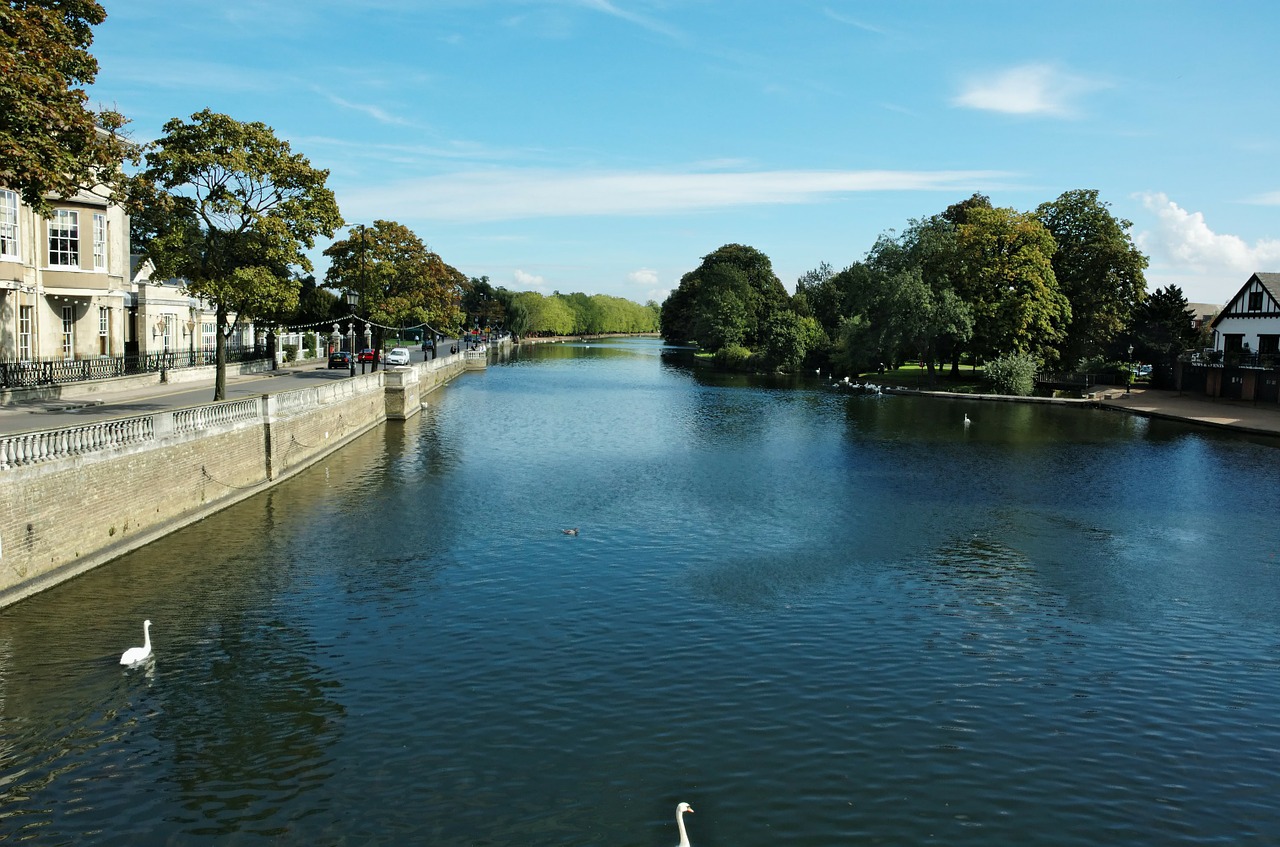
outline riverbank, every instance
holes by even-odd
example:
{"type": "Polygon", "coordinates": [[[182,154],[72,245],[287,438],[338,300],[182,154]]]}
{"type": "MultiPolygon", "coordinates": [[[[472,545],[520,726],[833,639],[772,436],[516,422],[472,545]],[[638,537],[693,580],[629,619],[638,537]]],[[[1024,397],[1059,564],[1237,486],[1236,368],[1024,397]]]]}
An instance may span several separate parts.
{"type": "Polygon", "coordinates": [[[658,332],[650,333],[611,333],[553,336],[529,336],[521,337],[519,343],[524,344],[580,342],[625,338],[644,338],[648,337],[657,338],[661,337],[658,332]]]}
{"type": "Polygon", "coordinates": [[[1129,413],[1147,417],[1179,421],[1214,428],[1259,435],[1280,437],[1280,406],[1187,394],[1182,392],[1136,387],[1127,392],[1114,388],[1089,398],[1018,397],[1003,395],[918,390],[892,387],[885,390],[891,393],[983,402],[1012,402],[1063,405],[1080,405],[1129,413]]]}

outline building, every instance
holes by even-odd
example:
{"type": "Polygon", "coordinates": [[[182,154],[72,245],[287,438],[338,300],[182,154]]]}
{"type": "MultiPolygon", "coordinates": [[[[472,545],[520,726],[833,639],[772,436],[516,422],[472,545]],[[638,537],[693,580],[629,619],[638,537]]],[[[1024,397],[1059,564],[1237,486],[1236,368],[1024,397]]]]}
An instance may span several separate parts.
{"type": "Polygon", "coordinates": [[[82,190],[69,199],[56,200],[50,217],[41,217],[23,202],[18,192],[0,186],[0,361],[50,361],[124,355],[130,342],[129,218],[122,208],[97,193],[82,190]]]}
{"type": "Polygon", "coordinates": [[[1226,356],[1258,360],[1253,363],[1270,367],[1280,362],[1280,319],[1280,273],[1254,273],[1240,290],[1223,308],[1210,324],[1214,332],[1214,350],[1226,356]]]}

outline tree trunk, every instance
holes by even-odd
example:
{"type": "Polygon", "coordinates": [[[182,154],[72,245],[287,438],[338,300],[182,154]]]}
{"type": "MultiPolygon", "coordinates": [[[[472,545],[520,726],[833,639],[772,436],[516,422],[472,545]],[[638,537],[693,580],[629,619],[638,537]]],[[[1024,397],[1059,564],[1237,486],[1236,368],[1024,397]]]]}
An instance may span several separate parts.
{"type": "Polygon", "coordinates": [[[226,329],[227,323],[227,309],[219,303],[216,314],[215,351],[215,377],[214,400],[216,402],[224,400],[226,395],[226,375],[227,341],[226,329]]]}

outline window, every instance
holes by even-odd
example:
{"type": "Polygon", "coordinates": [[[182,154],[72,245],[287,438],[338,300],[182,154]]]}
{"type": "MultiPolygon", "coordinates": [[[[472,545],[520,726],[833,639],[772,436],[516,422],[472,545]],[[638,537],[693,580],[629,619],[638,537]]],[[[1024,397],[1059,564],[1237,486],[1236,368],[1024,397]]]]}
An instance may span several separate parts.
{"type": "Polygon", "coordinates": [[[1271,355],[1280,354],[1280,335],[1270,334],[1261,334],[1258,340],[1258,353],[1262,355],[1271,355]]]}
{"type": "Polygon", "coordinates": [[[66,359],[74,359],[74,307],[70,306],[62,306],[62,356],[66,359]]]}
{"type": "Polygon", "coordinates": [[[110,355],[110,311],[109,307],[100,307],[98,319],[99,355],[110,355]]]}
{"type": "Polygon", "coordinates": [[[19,306],[18,337],[18,356],[19,360],[27,361],[32,359],[32,338],[33,306],[19,306]]]}
{"type": "Polygon", "coordinates": [[[20,259],[18,240],[18,196],[16,192],[0,189],[0,258],[11,259],[20,259]]]}
{"type": "Polygon", "coordinates": [[[1263,295],[1261,291],[1249,292],[1248,299],[1248,311],[1259,311],[1262,309],[1263,295]]]}
{"type": "Polygon", "coordinates": [[[48,222],[49,260],[49,267],[79,267],[79,245],[78,212],[66,210],[55,210],[54,215],[48,222]]]}
{"type": "Polygon", "coordinates": [[[107,223],[105,214],[94,213],[93,218],[93,258],[95,270],[105,270],[107,266],[107,223]]]}

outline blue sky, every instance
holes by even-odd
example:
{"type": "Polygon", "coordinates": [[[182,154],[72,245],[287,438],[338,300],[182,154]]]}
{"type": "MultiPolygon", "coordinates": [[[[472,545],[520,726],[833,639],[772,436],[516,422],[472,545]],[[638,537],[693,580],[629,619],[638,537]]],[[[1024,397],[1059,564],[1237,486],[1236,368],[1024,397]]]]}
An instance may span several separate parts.
{"type": "Polygon", "coordinates": [[[1254,271],[1280,271],[1280,50],[1280,5],[1270,1],[1207,2],[842,2],[835,0],[241,0],[105,0],[108,16],[92,46],[101,68],[90,97],[127,114],[136,140],[155,139],[165,121],[209,107],[245,121],[264,121],[329,176],[346,221],[399,220],[465,274],[518,290],[600,293],[659,302],[703,256],[725,243],[746,243],[768,254],[784,285],[825,261],[839,269],[863,257],[878,235],[981,191],[999,205],[1028,211],[1070,189],[1096,188],[1150,258],[1148,288],[1178,283],[1192,302],[1225,302],[1254,271]]]}

